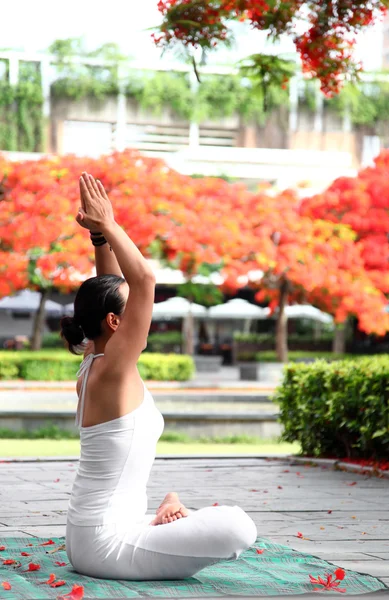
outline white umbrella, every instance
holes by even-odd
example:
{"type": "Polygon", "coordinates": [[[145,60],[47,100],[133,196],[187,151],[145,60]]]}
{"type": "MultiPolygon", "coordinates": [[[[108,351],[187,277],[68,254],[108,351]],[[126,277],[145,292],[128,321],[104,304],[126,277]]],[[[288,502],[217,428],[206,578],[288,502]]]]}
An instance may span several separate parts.
{"type": "Polygon", "coordinates": [[[73,315],[74,313],[74,303],[70,303],[64,306],[63,307],[63,311],[65,315],[73,315]]]}
{"type": "Polygon", "coordinates": [[[311,305],[291,305],[286,307],[285,311],[288,318],[301,318],[310,319],[318,321],[322,323],[333,323],[333,317],[327,313],[324,312],[311,305]]]}
{"type": "Polygon", "coordinates": [[[226,319],[263,319],[267,317],[269,313],[269,309],[256,306],[243,299],[236,298],[229,301],[227,303],[211,307],[208,311],[208,318],[217,319],[221,320],[226,319]]]}
{"type": "Polygon", "coordinates": [[[184,298],[180,297],[174,297],[160,303],[154,304],[153,311],[153,320],[159,320],[177,318],[183,318],[187,317],[190,310],[194,317],[204,317],[207,313],[207,308],[195,303],[190,304],[190,302],[184,298]]]}
{"type": "MultiPolygon", "coordinates": [[[[41,294],[38,292],[30,290],[23,290],[23,291],[15,295],[2,298],[0,301],[0,310],[16,312],[16,313],[29,312],[37,312],[40,304],[41,294]]],[[[45,313],[51,316],[61,316],[63,312],[63,308],[61,304],[48,300],[45,302],[45,313]]]]}

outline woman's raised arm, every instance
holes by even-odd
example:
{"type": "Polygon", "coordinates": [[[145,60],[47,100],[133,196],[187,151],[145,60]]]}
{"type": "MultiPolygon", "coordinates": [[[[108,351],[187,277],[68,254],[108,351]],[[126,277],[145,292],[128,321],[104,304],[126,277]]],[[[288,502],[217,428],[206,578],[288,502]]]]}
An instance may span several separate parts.
{"type": "MultiPolygon", "coordinates": [[[[97,276],[108,274],[113,274],[121,277],[122,273],[114,252],[110,249],[109,245],[106,243],[102,245],[94,245],[95,251],[95,258],[96,272],[97,276]]],[[[78,220],[79,224],[89,230],[91,234],[91,239],[96,238],[97,230],[90,230],[86,225],[82,218],[78,220]]],[[[81,179],[80,182],[80,199],[82,208],[86,213],[86,207],[81,184],[81,179]]],[[[101,182],[97,181],[97,184],[101,193],[107,197],[105,190],[101,182]]]]}
{"type": "Polygon", "coordinates": [[[155,277],[148,262],[122,228],[115,222],[111,204],[107,196],[103,194],[92,177],[84,173],[80,182],[86,206],[86,212],[82,210],[82,218],[90,225],[102,233],[115,253],[119,266],[130,289],[128,301],[118,329],[107,343],[105,350],[105,360],[110,366],[110,372],[119,372],[128,368],[130,362],[136,363],[145,346],[151,322],[155,291],[155,277]]]}

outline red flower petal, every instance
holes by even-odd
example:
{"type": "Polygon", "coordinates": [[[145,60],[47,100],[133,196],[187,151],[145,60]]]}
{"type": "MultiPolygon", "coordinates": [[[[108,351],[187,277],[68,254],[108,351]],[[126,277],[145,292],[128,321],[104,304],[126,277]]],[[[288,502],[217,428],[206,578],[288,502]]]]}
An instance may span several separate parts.
{"type": "Polygon", "coordinates": [[[49,586],[53,588],[54,588],[62,586],[66,584],[66,582],[62,580],[57,580],[59,581],[54,582],[49,586]]]}
{"type": "Polygon", "coordinates": [[[265,549],[260,549],[256,548],[256,553],[259,554],[263,554],[264,550],[265,549]]]}
{"type": "Polygon", "coordinates": [[[1,584],[4,590],[8,590],[7,591],[12,589],[12,587],[10,583],[8,582],[2,582],[2,584],[1,584]]]}
{"type": "Polygon", "coordinates": [[[57,600],[81,600],[84,596],[84,587],[76,584],[75,583],[70,593],[63,596],[58,597],[57,600]]]}
{"type": "Polygon", "coordinates": [[[351,483],[347,483],[348,486],[353,486],[357,485],[357,482],[353,482],[351,483]]]}
{"type": "Polygon", "coordinates": [[[338,580],[342,581],[345,577],[345,570],[341,568],[337,568],[335,571],[335,575],[338,580]]]}
{"type": "Polygon", "coordinates": [[[212,505],[213,506],[219,506],[219,502],[218,504],[217,502],[212,505]]]}
{"type": "Polygon", "coordinates": [[[21,552],[21,555],[24,556],[29,556],[32,554],[25,552],[21,552]]]}
{"type": "Polygon", "coordinates": [[[332,514],[332,510],[328,510],[328,514],[332,514]]]}
{"type": "Polygon", "coordinates": [[[56,561],[55,564],[58,566],[62,567],[67,565],[67,563],[65,562],[56,561]]]}
{"type": "Polygon", "coordinates": [[[3,561],[3,565],[8,565],[15,564],[17,561],[13,559],[6,559],[4,560],[3,561]]]}
{"type": "Polygon", "coordinates": [[[29,563],[27,571],[23,571],[23,572],[34,571],[40,570],[41,566],[39,564],[29,563]]]}
{"type": "Polygon", "coordinates": [[[26,545],[30,547],[31,547],[34,545],[30,543],[28,544],[26,545]]]}
{"type": "Polygon", "coordinates": [[[54,541],[50,539],[49,541],[48,539],[48,541],[41,544],[38,545],[40,546],[46,546],[55,544],[55,542],[54,541]]]}
{"type": "Polygon", "coordinates": [[[302,533],[300,532],[298,532],[297,535],[297,537],[301,539],[302,538],[304,537],[302,533]]]}
{"type": "Polygon", "coordinates": [[[0,546],[0,551],[4,551],[6,548],[6,546],[0,546]]]}
{"type": "Polygon", "coordinates": [[[43,583],[50,585],[55,581],[56,577],[56,575],[52,573],[51,575],[50,573],[49,579],[43,583]]]}
{"type": "Polygon", "coordinates": [[[60,481],[60,479],[58,478],[53,481],[56,482],[56,483],[60,481]]]}
{"type": "Polygon", "coordinates": [[[283,487],[279,485],[278,488],[279,489],[283,489],[283,487]]]}

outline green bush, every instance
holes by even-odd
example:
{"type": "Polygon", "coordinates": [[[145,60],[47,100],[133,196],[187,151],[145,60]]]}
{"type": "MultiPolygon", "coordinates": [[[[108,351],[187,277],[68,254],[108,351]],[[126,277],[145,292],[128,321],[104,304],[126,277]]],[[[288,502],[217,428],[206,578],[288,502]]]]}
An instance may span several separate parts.
{"type": "Polygon", "coordinates": [[[64,341],[60,336],[59,332],[49,332],[51,333],[44,334],[42,340],[42,347],[43,349],[50,348],[66,348],[66,345],[64,341]]]}
{"type": "Polygon", "coordinates": [[[182,342],[182,333],[178,331],[170,331],[166,332],[159,332],[148,335],[147,346],[147,350],[150,352],[163,352],[164,347],[168,345],[177,346],[181,348],[182,342]]]}
{"type": "MultiPolygon", "coordinates": [[[[297,361],[307,359],[324,359],[329,361],[340,360],[359,360],[355,355],[342,354],[344,355],[335,354],[331,352],[309,351],[288,351],[288,358],[289,362],[297,361]]],[[[260,352],[256,352],[254,360],[258,362],[279,362],[276,352],[272,351],[262,351],[260,352]]]]}
{"type": "Polygon", "coordinates": [[[45,358],[37,359],[29,358],[24,360],[20,363],[19,372],[19,377],[25,380],[48,381],[66,381],[75,379],[81,361],[65,361],[61,359],[45,358]]]}
{"type": "Polygon", "coordinates": [[[234,332],[233,337],[234,340],[239,342],[258,343],[274,342],[274,334],[268,333],[254,333],[234,332]]]}
{"type": "Polygon", "coordinates": [[[277,390],[273,398],[280,408],[280,420],[284,427],[283,440],[289,442],[300,441],[303,454],[310,456],[368,458],[384,458],[388,456],[389,448],[389,357],[364,358],[328,363],[323,360],[310,364],[290,364],[285,367],[283,383],[277,390]]]}
{"type": "Polygon", "coordinates": [[[193,376],[194,370],[194,362],[191,356],[170,354],[149,354],[143,353],[138,361],[138,368],[142,378],[147,380],[168,381],[184,381],[188,380],[193,376]]]}
{"type": "Polygon", "coordinates": [[[18,376],[19,370],[17,364],[16,364],[12,362],[0,362],[0,380],[9,380],[16,379],[18,376]]]}
{"type": "MultiPolygon", "coordinates": [[[[75,379],[82,357],[73,355],[64,350],[51,351],[43,350],[38,352],[26,351],[0,351],[0,379],[20,378],[25,380],[56,381],[63,381],[75,379]]],[[[194,370],[194,363],[191,357],[183,355],[165,354],[167,355],[143,353],[140,357],[138,364],[139,371],[143,379],[170,381],[185,381],[192,377],[194,370]]]]}

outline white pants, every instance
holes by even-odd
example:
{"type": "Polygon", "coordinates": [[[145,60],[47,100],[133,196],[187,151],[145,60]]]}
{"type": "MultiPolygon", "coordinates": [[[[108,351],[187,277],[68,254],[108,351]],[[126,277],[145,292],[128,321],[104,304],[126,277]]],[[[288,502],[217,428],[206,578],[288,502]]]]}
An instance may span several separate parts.
{"type": "Polygon", "coordinates": [[[221,561],[238,559],[239,555],[255,543],[257,536],[257,529],[252,519],[238,506],[213,506],[190,512],[189,516],[164,525],[153,526],[148,525],[155,515],[146,515],[141,523],[126,527],[117,525],[85,526],[77,526],[68,522],[66,533],[66,549],[69,560],[75,570],[82,574],[105,579],[148,580],[182,579],[190,577],[205,567],[221,561]]]}

